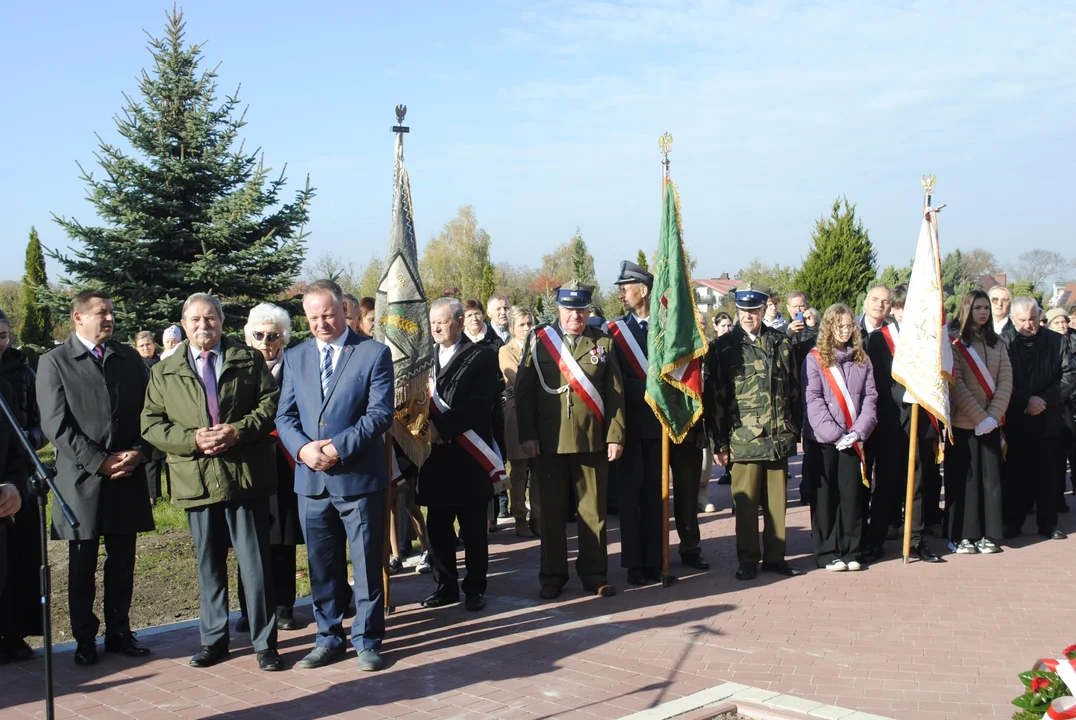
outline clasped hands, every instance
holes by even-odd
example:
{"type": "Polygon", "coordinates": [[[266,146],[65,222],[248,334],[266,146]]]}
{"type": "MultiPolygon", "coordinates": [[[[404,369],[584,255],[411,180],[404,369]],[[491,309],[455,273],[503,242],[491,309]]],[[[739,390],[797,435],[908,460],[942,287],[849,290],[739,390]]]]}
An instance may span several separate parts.
{"type": "Polygon", "coordinates": [[[110,479],[117,479],[129,476],[144,460],[142,453],[134,449],[108,455],[98,469],[98,473],[110,479]]]}
{"type": "Polygon", "coordinates": [[[840,438],[835,444],[836,450],[843,451],[852,448],[855,443],[858,442],[858,435],[854,432],[849,432],[840,438]]]}
{"type": "Polygon", "coordinates": [[[1038,396],[1031,396],[1028,401],[1025,411],[1025,413],[1033,416],[1037,416],[1046,410],[1047,404],[1045,400],[1038,396]]]}
{"type": "Polygon", "coordinates": [[[198,449],[206,456],[215,456],[230,448],[236,444],[238,437],[236,429],[231,424],[219,424],[206,428],[199,428],[196,432],[195,442],[198,449]]]}
{"type": "Polygon", "coordinates": [[[332,444],[332,440],[318,440],[307,443],[299,449],[299,460],[312,470],[320,472],[333,467],[339,460],[339,454],[332,444]]]}
{"type": "Polygon", "coordinates": [[[998,423],[991,417],[989,416],[978,424],[974,429],[975,436],[980,436],[988,434],[994,431],[998,427],[998,423]]]}

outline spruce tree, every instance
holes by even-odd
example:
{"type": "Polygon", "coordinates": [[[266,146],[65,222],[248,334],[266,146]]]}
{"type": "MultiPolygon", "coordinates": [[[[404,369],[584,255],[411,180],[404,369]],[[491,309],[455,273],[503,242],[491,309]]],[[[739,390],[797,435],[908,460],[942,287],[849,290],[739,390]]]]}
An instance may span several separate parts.
{"type": "Polygon", "coordinates": [[[151,72],[142,71],[138,98],[126,97],[127,105],[115,120],[119,134],[133,150],[132,154],[100,137],[96,156],[104,175],[99,180],[79,166],[102,225],[93,228],[62,216],[54,219],[77,244],[69,254],[50,252],[63,266],[75,288],[98,287],[112,294],[119,332],[129,335],[140,329],[156,330],[179,320],[182,301],[193,292],[212,292],[224,301],[226,327],[237,329],[244,323],[248,308],[261,301],[279,299],[302,269],[308,205],[315,194],[308,181],[292,203],[279,204],[285,174],[271,179],[259,151],[248,153],[236,139],[245,122],[237,93],[217,99],[216,69],[200,70],[201,45],[185,45],[183,13],[174,9],[168,14],[164,37],[151,37],[148,46],[154,62],[151,72]]]}
{"type": "Polygon", "coordinates": [[[646,254],[641,248],[638,253],[636,264],[645,270],[649,270],[648,260],[646,254]]]}
{"type": "Polygon", "coordinates": [[[876,275],[876,253],[861,220],[855,216],[855,205],[850,205],[846,198],[837,198],[833,204],[830,217],[818,219],[813,235],[811,248],[796,277],[794,287],[803,290],[820,311],[835,303],[853,304],[858,294],[865,291],[876,275]]]}
{"type": "Polygon", "coordinates": [[[38,289],[47,288],[47,279],[45,261],[37,230],[32,226],[25,256],[25,275],[23,281],[22,322],[18,332],[19,341],[23,344],[46,348],[51,345],[51,313],[49,308],[39,304],[38,289]]]}
{"type": "Polygon", "coordinates": [[[480,300],[484,307],[492,295],[496,293],[495,277],[492,264],[487,260],[483,268],[480,290],[480,300]]]}

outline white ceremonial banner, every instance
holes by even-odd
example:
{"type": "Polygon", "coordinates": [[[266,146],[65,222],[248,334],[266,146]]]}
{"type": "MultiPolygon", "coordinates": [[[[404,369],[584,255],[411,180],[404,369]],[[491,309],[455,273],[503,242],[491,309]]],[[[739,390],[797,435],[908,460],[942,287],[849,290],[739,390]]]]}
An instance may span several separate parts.
{"type": "Polygon", "coordinates": [[[941,261],[937,229],[937,210],[926,207],[919,236],[892,368],[893,377],[907,388],[906,400],[915,402],[948,426],[950,418],[949,394],[953,376],[953,359],[951,342],[946,326],[941,275],[941,261]]]}

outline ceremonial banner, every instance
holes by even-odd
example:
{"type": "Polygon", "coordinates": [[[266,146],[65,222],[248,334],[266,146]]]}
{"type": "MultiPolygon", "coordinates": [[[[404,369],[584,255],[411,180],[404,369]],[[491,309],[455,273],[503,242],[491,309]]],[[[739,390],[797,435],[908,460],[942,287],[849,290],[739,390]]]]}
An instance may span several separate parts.
{"type": "Polygon", "coordinates": [[[925,210],[913,264],[899,336],[897,340],[892,369],[893,378],[904,385],[912,399],[938,420],[950,424],[949,390],[953,380],[953,363],[952,348],[945,322],[944,295],[942,288],[940,254],[937,230],[937,211],[930,207],[925,210]]]}
{"type": "Polygon", "coordinates": [[[434,344],[430,335],[427,298],[419,274],[408,173],[403,166],[402,134],[397,134],[392,223],[384,273],[376,290],[374,339],[387,345],[392,352],[395,392],[395,420],[392,435],[411,461],[420,467],[430,453],[428,425],[429,400],[428,391],[429,372],[434,366],[434,344]]]}
{"type": "Polygon", "coordinates": [[[648,335],[648,369],[646,381],[646,399],[674,443],[680,443],[702,413],[702,372],[701,361],[708,348],[697,319],[697,312],[683,250],[678,197],[673,183],[665,181],[661,231],[656,257],[652,270],[654,277],[651,299],[651,322],[648,335]]]}

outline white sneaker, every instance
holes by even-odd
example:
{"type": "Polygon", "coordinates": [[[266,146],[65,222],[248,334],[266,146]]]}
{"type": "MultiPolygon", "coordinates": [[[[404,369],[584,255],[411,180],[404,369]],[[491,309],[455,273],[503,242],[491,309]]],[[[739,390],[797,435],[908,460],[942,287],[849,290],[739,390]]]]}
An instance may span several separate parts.
{"type": "Polygon", "coordinates": [[[984,537],[975,544],[979,552],[985,554],[992,554],[1000,552],[1000,548],[988,538],[984,537]]]}
{"type": "Polygon", "coordinates": [[[429,553],[424,551],[415,567],[416,571],[421,574],[426,574],[432,572],[432,567],[429,561],[429,553]]]}
{"type": "Polygon", "coordinates": [[[858,561],[853,559],[847,562],[846,566],[849,571],[858,571],[862,569],[862,565],[858,561]]]}
{"type": "Polygon", "coordinates": [[[957,546],[955,552],[958,554],[976,554],[980,552],[980,550],[974,542],[969,539],[963,539],[957,546]]]}
{"type": "Polygon", "coordinates": [[[849,566],[840,559],[837,559],[830,562],[825,568],[828,571],[835,572],[839,572],[848,570],[849,566]]]}

